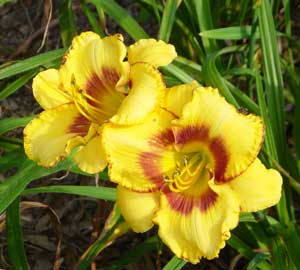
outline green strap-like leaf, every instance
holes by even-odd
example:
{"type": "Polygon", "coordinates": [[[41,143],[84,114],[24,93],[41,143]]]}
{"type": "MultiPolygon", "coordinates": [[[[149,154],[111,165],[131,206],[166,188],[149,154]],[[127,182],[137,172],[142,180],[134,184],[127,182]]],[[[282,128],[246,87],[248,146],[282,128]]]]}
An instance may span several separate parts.
{"type": "Polygon", "coordinates": [[[10,262],[12,266],[12,269],[21,270],[28,270],[28,265],[24,247],[23,237],[20,219],[19,202],[20,204],[19,198],[16,198],[7,209],[6,214],[6,229],[7,235],[8,251],[10,262]]]}
{"type": "Polygon", "coordinates": [[[32,77],[34,77],[37,72],[36,70],[32,70],[34,71],[30,71],[6,86],[0,93],[0,101],[4,100],[6,98],[15,92],[28,82],[32,77]]]}
{"type": "Polygon", "coordinates": [[[116,189],[114,188],[105,187],[85,186],[70,186],[62,185],[60,186],[50,186],[33,188],[27,189],[22,192],[22,195],[27,195],[43,193],[60,193],[76,195],[85,196],[100,199],[112,201],[116,201],[116,189]]]}
{"type": "Polygon", "coordinates": [[[163,40],[166,42],[168,42],[171,34],[173,25],[174,23],[176,11],[177,1],[175,0],[167,0],[165,5],[164,7],[162,21],[160,26],[159,35],[159,39],[163,40]]]}
{"type": "Polygon", "coordinates": [[[10,65],[0,69],[0,80],[21,73],[28,71],[47,64],[51,63],[51,62],[61,58],[63,55],[65,51],[65,49],[57,49],[59,50],[54,50],[49,52],[40,54],[26,59],[10,65]]]}
{"type": "Polygon", "coordinates": [[[44,176],[49,175],[62,170],[66,170],[73,166],[70,160],[66,159],[61,162],[55,167],[48,169],[39,166],[33,161],[26,159],[20,167],[16,174],[8,178],[2,183],[0,185],[0,214],[13,202],[16,197],[20,195],[28,184],[32,181],[40,178],[44,176]]]}
{"type": "Polygon", "coordinates": [[[17,118],[8,118],[0,120],[0,135],[1,135],[9,131],[19,127],[23,127],[29,123],[34,117],[35,116],[27,116],[29,117],[17,118]]]}
{"type": "Polygon", "coordinates": [[[128,13],[128,12],[113,0],[90,0],[90,2],[96,6],[100,7],[122,27],[134,40],[137,40],[150,37],[148,35],[143,29],[128,13]]]}
{"type": "Polygon", "coordinates": [[[163,270],[181,270],[182,268],[187,262],[182,260],[175,256],[164,266],[163,270]]]}

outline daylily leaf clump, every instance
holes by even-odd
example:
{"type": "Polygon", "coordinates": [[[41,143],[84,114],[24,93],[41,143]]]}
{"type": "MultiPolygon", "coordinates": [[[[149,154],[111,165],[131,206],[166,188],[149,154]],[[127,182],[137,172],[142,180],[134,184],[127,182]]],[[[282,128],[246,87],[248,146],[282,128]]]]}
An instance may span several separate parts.
{"type": "Polygon", "coordinates": [[[273,169],[267,169],[258,158],[264,135],[264,126],[260,117],[252,114],[240,112],[220,95],[217,89],[201,86],[196,82],[167,88],[157,67],[169,64],[176,56],[174,46],[151,39],[137,42],[126,50],[122,37],[118,35],[101,39],[95,34],[88,32],[76,37],[59,70],[51,69],[42,72],[34,79],[33,91],[37,100],[45,110],[25,128],[25,149],[28,156],[44,166],[52,166],[68,154],[75,147],[80,146],[75,155],[75,160],[81,169],[90,173],[95,173],[104,169],[108,164],[110,180],[118,184],[117,191],[117,202],[125,219],[135,232],[144,232],[150,229],[154,224],[158,225],[158,233],[162,240],[179,257],[196,264],[203,257],[210,259],[216,257],[230,235],[230,230],[237,226],[240,213],[260,210],[276,204],[280,198],[282,179],[279,173],[273,169]]]}

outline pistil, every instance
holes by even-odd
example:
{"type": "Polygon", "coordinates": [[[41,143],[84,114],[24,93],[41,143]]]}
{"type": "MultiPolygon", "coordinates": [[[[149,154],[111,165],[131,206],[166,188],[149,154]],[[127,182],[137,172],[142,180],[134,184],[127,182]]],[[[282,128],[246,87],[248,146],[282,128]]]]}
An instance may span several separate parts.
{"type": "Polygon", "coordinates": [[[205,167],[206,161],[205,159],[201,159],[201,155],[197,153],[196,155],[195,153],[189,161],[188,158],[185,154],[183,157],[183,163],[177,162],[175,171],[172,175],[172,179],[168,176],[164,177],[165,182],[169,184],[169,187],[171,191],[176,192],[181,192],[191,187],[198,179],[197,175],[200,175],[204,167],[205,167]],[[196,163],[198,165],[195,167],[196,163]]]}

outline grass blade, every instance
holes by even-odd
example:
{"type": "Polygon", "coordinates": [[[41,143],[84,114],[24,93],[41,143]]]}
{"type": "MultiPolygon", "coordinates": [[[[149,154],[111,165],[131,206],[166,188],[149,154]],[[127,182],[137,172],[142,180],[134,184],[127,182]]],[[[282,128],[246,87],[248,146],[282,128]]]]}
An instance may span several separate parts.
{"type": "MultiPolygon", "coordinates": [[[[0,157],[0,173],[2,173],[6,171],[11,168],[16,167],[20,167],[26,158],[23,150],[22,149],[18,149],[11,151],[0,157]]],[[[0,193],[1,191],[1,185],[0,187],[0,193]]]]}
{"type": "Polygon", "coordinates": [[[57,49],[59,50],[55,50],[37,55],[18,62],[0,69],[0,80],[21,73],[25,72],[50,63],[58,59],[61,59],[65,51],[65,49],[57,49]]]}
{"type": "Polygon", "coordinates": [[[15,92],[28,82],[30,79],[34,77],[37,72],[38,71],[34,70],[27,73],[22,76],[14,81],[14,82],[8,84],[8,86],[3,89],[0,93],[0,101],[4,100],[6,98],[15,92]]]}
{"type": "Polygon", "coordinates": [[[110,270],[120,270],[124,269],[125,266],[136,261],[140,258],[144,256],[145,256],[145,254],[150,252],[156,249],[159,242],[158,238],[155,236],[150,238],[149,238],[142,243],[138,245],[123,255],[120,256],[116,261],[111,264],[110,270]]]}
{"type": "Polygon", "coordinates": [[[80,0],[80,4],[82,8],[83,13],[84,13],[88,20],[94,32],[96,32],[99,36],[103,38],[105,35],[100,26],[98,21],[94,15],[90,10],[87,4],[86,5],[86,0],[80,0]]]}
{"type": "Polygon", "coordinates": [[[28,270],[28,264],[25,252],[22,232],[20,219],[19,202],[19,198],[16,198],[7,209],[6,214],[6,228],[7,234],[8,252],[12,269],[24,270],[28,270]]]}
{"type": "Polygon", "coordinates": [[[69,169],[73,165],[70,160],[66,159],[61,162],[55,167],[48,169],[39,166],[33,161],[27,159],[23,163],[19,169],[16,174],[8,178],[2,183],[0,185],[0,214],[13,202],[16,197],[20,195],[28,184],[32,181],[41,177],[52,174],[59,171],[69,169]]]}
{"type": "Polygon", "coordinates": [[[178,270],[182,269],[182,268],[187,262],[182,260],[175,256],[164,266],[163,270],[178,270]]]}
{"type": "MultiPolygon", "coordinates": [[[[244,26],[238,26],[222,28],[215,29],[211,30],[203,31],[200,34],[201,37],[204,38],[222,40],[239,40],[243,39],[250,38],[252,34],[252,26],[247,25],[244,26]]],[[[259,33],[257,32],[254,34],[258,37],[259,37],[259,33]]]]}
{"type": "Polygon", "coordinates": [[[29,117],[17,118],[8,118],[0,120],[0,135],[1,135],[9,131],[19,127],[23,127],[27,125],[35,116],[27,116],[29,117]]]}
{"type": "Polygon", "coordinates": [[[268,104],[271,125],[274,132],[274,136],[278,152],[278,157],[284,157],[286,143],[284,129],[284,113],[283,86],[282,71],[281,71],[279,54],[277,45],[276,34],[273,16],[272,15],[272,9],[268,0],[263,0],[258,7],[258,13],[259,27],[261,35],[262,54],[263,62],[263,68],[265,80],[265,87],[268,104]]]}
{"type": "Polygon", "coordinates": [[[90,0],[90,2],[96,6],[100,7],[122,27],[134,40],[137,40],[150,37],[148,35],[143,29],[128,13],[128,12],[113,0],[108,1],[106,0],[90,0]]]}
{"type": "Polygon", "coordinates": [[[80,259],[80,261],[76,269],[81,270],[85,270],[89,267],[96,256],[104,249],[108,242],[112,240],[112,238],[114,238],[118,236],[116,235],[114,236],[115,231],[123,223],[124,223],[120,210],[116,205],[107,220],[105,226],[104,230],[97,240],[95,241],[83,255],[80,259]]]}
{"type": "Polygon", "coordinates": [[[74,18],[74,16],[72,8],[72,0],[62,0],[61,2],[60,0],[59,13],[59,22],[60,30],[62,41],[64,47],[67,48],[69,47],[73,38],[77,33],[76,26],[74,18]]]}
{"type": "MultiPolygon", "coordinates": [[[[212,21],[210,2],[209,0],[193,0],[197,15],[198,23],[200,31],[201,32],[209,30],[214,29],[213,20],[212,21]]],[[[209,39],[205,37],[202,37],[202,39],[203,45],[207,54],[211,53],[219,49],[218,48],[216,41],[214,40],[209,39]]]]}
{"type": "Polygon", "coordinates": [[[166,42],[168,42],[171,34],[173,25],[174,23],[176,11],[177,1],[175,0],[167,0],[164,8],[162,20],[160,27],[159,34],[159,39],[163,40],[166,42]]]}
{"type": "Polygon", "coordinates": [[[194,80],[194,78],[190,76],[183,70],[172,63],[167,66],[162,68],[163,71],[167,74],[169,74],[176,78],[180,81],[184,83],[189,83],[194,80]]]}
{"type": "Polygon", "coordinates": [[[43,187],[31,188],[27,189],[22,192],[22,195],[29,195],[43,193],[60,193],[76,195],[85,196],[100,199],[111,201],[115,201],[116,199],[116,189],[114,188],[105,187],[83,186],[68,186],[62,185],[60,186],[51,186],[43,187]]]}

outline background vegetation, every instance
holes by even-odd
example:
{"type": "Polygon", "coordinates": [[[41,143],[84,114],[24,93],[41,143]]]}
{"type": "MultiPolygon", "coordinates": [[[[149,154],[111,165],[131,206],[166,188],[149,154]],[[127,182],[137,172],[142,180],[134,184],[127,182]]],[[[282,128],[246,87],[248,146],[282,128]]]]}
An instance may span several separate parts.
{"type": "Polygon", "coordinates": [[[106,0],[16,1],[0,0],[0,91],[0,97],[2,114],[0,122],[0,173],[0,268],[11,269],[56,269],[163,269],[167,270],[184,269],[260,269],[293,270],[300,269],[299,207],[300,179],[300,82],[299,64],[300,42],[299,36],[300,22],[300,1],[278,0],[239,1],[235,0],[164,0],[106,0]],[[274,208],[252,214],[241,214],[239,227],[235,230],[218,258],[211,261],[202,260],[196,267],[186,263],[173,256],[157,237],[155,229],[144,235],[127,233],[114,242],[116,227],[125,233],[128,229],[121,218],[117,208],[112,208],[115,197],[115,188],[108,180],[106,171],[97,176],[84,174],[75,166],[70,158],[59,163],[54,169],[41,168],[25,157],[22,144],[22,129],[40,110],[31,96],[31,79],[41,70],[52,67],[57,68],[73,37],[83,30],[92,30],[101,36],[122,32],[128,45],[142,38],[154,37],[174,44],[179,56],[172,64],[162,69],[168,86],[195,80],[202,84],[217,87],[229,102],[241,109],[261,115],[266,126],[265,140],[260,157],[267,166],[277,168],[285,178],[281,202],[274,208]]]}

